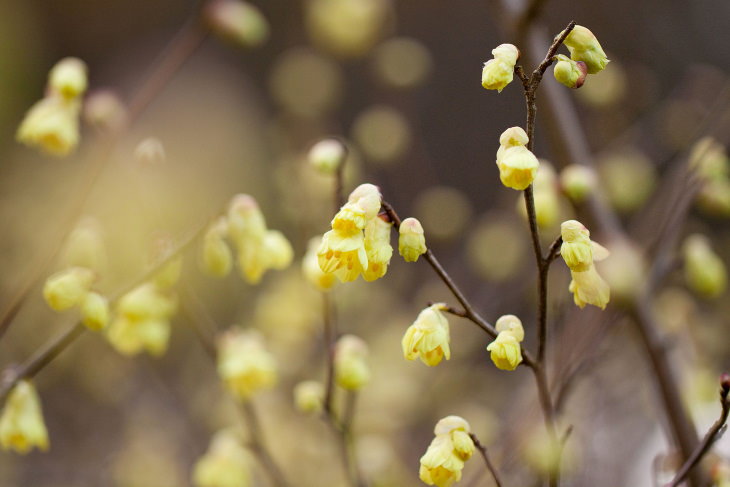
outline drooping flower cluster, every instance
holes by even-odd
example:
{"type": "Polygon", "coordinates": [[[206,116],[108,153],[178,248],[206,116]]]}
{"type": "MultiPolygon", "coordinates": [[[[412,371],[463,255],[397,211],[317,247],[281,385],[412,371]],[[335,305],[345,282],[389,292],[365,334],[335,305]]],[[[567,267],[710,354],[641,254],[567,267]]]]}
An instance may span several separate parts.
{"type": "Polygon", "coordinates": [[[81,99],[87,87],[87,69],[85,63],[79,59],[70,57],[61,60],[50,70],[45,97],[36,103],[27,113],[18,129],[16,136],[18,141],[29,146],[34,146],[49,154],[57,156],[65,156],[75,149],[79,140],[79,118],[81,107],[81,99]]]}
{"type": "Polygon", "coordinates": [[[434,431],[435,437],[420,460],[419,478],[428,485],[435,485],[439,487],[449,487],[460,480],[465,462],[471,457],[475,449],[475,445],[470,435],[470,425],[466,420],[458,416],[449,416],[440,420],[436,425],[434,431]]]}
{"type": "Polygon", "coordinates": [[[402,339],[402,349],[404,356],[407,360],[414,360],[418,357],[425,365],[434,366],[440,363],[443,358],[450,359],[450,336],[449,323],[442,311],[447,306],[443,303],[436,303],[421,311],[415,321],[407,330],[402,339]]]}
{"type": "Polygon", "coordinates": [[[234,432],[227,430],[221,430],[214,435],[207,451],[196,463],[193,472],[193,482],[196,487],[246,487],[251,485],[251,476],[249,464],[249,456],[234,432]]]}
{"type": "Polygon", "coordinates": [[[8,396],[0,418],[0,444],[5,451],[11,449],[22,454],[26,454],[36,447],[44,451],[48,449],[49,445],[48,433],[44,421],[39,396],[31,382],[24,380],[17,383],[8,396]]]}
{"type": "Polygon", "coordinates": [[[259,390],[270,388],[274,386],[278,377],[275,357],[266,350],[262,336],[258,332],[251,330],[246,331],[238,328],[232,328],[221,337],[218,343],[217,369],[219,376],[233,396],[242,401],[247,401],[259,390]]]}
{"type": "Polygon", "coordinates": [[[519,55],[519,51],[516,46],[509,44],[502,44],[492,50],[493,58],[484,64],[482,75],[482,85],[485,89],[502,91],[513,79],[514,68],[519,55]]]}
{"type": "Polygon", "coordinates": [[[525,131],[520,127],[511,127],[503,132],[500,137],[500,146],[497,152],[496,159],[496,163],[499,169],[501,182],[507,187],[517,190],[525,190],[534,180],[538,170],[539,162],[532,152],[525,145],[530,141],[525,131]]]}
{"type": "Polygon", "coordinates": [[[332,229],[324,234],[317,255],[320,268],[325,274],[334,274],[342,282],[354,281],[361,274],[366,281],[372,281],[385,275],[393,252],[390,242],[391,223],[378,216],[381,205],[381,196],[377,187],[367,183],[359,186],[349,195],[348,200],[334,217],[331,223],[332,229]]]}
{"type": "Polygon", "coordinates": [[[227,217],[228,235],[233,242],[237,250],[238,265],[243,279],[252,284],[258,283],[265,272],[270,269],[282,270],[289,266],[293,258],[293,251],[290,243],[280,231],[267,229],[265,220],[255,199],[249,195],[239,194],[234,197],[229,206],[227,217]]]}
{"type": "Polygon", "coordinates": [[[608,285],[595,270],[594,261],[604,260],[609,254],[608,250],[590,239],[590,232],[579,222],[574,219],[561,223],[561,234],[563,241],[561,248],[561,255],[570,269],[572,280],[568,288],[574,295],[574,303],[582,308],[588,303],[604,310],[610,298],[610,289],[608,285]]]}
{"type": "Polygon", "coordinates": [[[498,319],[495,325],[498,334],[495,340],[489,344],[486,348],[490,353],[491,358],[497,368],[510,371],[515,370],[522,361],[521,347],[520,344],[524,339],[524,330],[520,319],[513,315],[504,315],[498,319]]]}

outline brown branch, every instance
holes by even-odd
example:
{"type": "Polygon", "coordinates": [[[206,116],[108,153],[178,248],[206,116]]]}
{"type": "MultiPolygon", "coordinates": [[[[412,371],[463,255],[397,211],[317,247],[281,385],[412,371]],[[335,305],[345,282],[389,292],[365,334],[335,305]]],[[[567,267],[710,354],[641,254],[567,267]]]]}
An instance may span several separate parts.
{"type": "Polygon", "coordinates": [[[694,467],[699,463],[715,442],[719,440],[727,428],[726,422],[730,413],[730,402],[727,397],[730,392],[730,376],[723,374],[721,378],[721,387],[720,394],[721,412],[720,416],[708,431],[702,441],[691,455],[681,467],[668,487],[677,487],[687,476],[694,467]]]}
{"type": "Polygon", "coordinates": [[[474,443],[475,446],[479,451],[485,463],[487,468],[491,474],[497,487],[502,487],[502,483],[499,475],[497,470],[494,465],[491,461],[488,455],[486,447],[483,445],[481,443],[475,434],[469,432],[469,435],[474,443]]]}
{"type": "Polygon", "coordinates": [[[330,294],[326,293],[322,293],[323,301],[323,320],[324,324],[323,341],[326,357],[326,366],[325,393],[323,405],[324,412],[331,420],[335,421],[334,415],[332,407],[334,391],[334,378],[335,372],[334,368],[335,348],[337,333],[336,323],[333,314],[333,305],[330,294]]]}

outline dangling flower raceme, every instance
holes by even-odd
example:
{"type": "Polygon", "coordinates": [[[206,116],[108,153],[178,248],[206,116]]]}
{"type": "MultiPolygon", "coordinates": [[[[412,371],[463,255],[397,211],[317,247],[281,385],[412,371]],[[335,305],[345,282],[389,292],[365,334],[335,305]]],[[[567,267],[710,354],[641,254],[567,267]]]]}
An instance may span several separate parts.
{"type": "Polygon", "coordinates": [[[374,223],[366,230],[369,223],[377,217],[381,204],[381,196],[378,188],[371,184],[361,184],[349,195],[348,202],[340,209],[331,222],[332,229],[324,234],[320,247],[317,253],[320,269],[327,274],[334,274],[342,282],[354,281],[360,274],[367,275],[367,280],[373,280],[384,275],[392,253],[389,242],[384,241],[390,233],[390,223],[383,221],[374,223]],[[369,262],[368,251],[375,260],[375,265],[371,270],[369,262]]]}
{"type": "Polygon", "coordinates": [[[370,380],[370,370],[367,363],[367,359],[369,352],[367,345],[362,339],[354,335],[344,335],[338,339],[335,348],[334,361],[335,375],[335,379],[338,385],[343,388],[349,390],[358,390],[365,386],[370,380]]]}
{"type": "Polygon", "coordinates": [[[246,401],[259,391],[273,387],[277,380],[277,366],[274,356],[267,351],[264,345],[263,339],[258,332],[251,330],[247,331],[234,328],[227,331],[218,342],[218,354],[217,367],[219,376],[229,391],[239,400],[246,401]]]}
{"type": "Polygon", "coordinates": [[[725,291],[727,282],[727,271],[722,259],[714,252],[707,237],[698,234],[694,234],[687,237],[683,245],[684,267],[685,278],[690,288],[702,296],[709,298],[717,297],[725,291]]]}
{"type": "Polygon", "coordinates": [[[599,42],[593,33],[584,26],[576,25],[563,42],[569,50],[573,61],[579,61],[584,62],[587,67],[588,74],[596,74],[605,68],[609,61],[599,42]]]}
{"type": "Polygon", "coordinates": [[[504,315],[498,319],[495,326],[498,333],[496,339],[487,346],[491,358],[497,368],[510,371],[515,370],[522,361],[522,357],[520,343],[524,338],[524,330],[521,321],[515,315],[504,315]]]}
{"type": "Polygon", "coordinates": [[[590,232],[580,222],[572,220],[561,223],[561,234],[563,241],[561,248],[561,255],[570,269],[572,279],[568,290],[573,293],[575,304],[582,308],[588,303],[604,310],[610,298],[610,287],[597,272],[593,263],[607,258],[609,254],[608,250],[590,239],[590,232]]]}
{"type": "Polygon", "coordinates": [[[399,230],[399,252],[406,262],[416,262],[420,256],[424,254],[427,250],[423,228],[419,220],[411,217],[402,221],[399,230]]]}
{"type": "Polygon", "coordinates": [[[166,351],[170,334],[170,320],[177,308],[177,300],[171,292],[162,290],[153,282],[148,282],[137,287],[120,298],[117,304],[114,317],[107,330],[107,339],[114,348],[119,352],[126,355],[136,355],[144,350],[153,355],[161,355],[166,351]]]}
{"type": "Polygon", "coordinates": [[[227,430],[221,430],[215,434],[211,441],[207,452],[196,462],[193,472],[193,482],[196,487],[247,487],[252,484],[249,463],[249,456],[234,432],[227,430]]]}
{"type": "Polygon", "coordinates": [[[49,277],[44,284],[43,293],[45,299],[48,305],[56,311],[62,311],[68,309],[81,303],[90,289],[95,277],[94,271],[81,267],[73,267],[61,271],[49,277]]]}
{"type": "Polygon", "coordinates": [[[586,63],[582,61],[575,61],[564,55],[560,54],[556,56],[557,60],[553,69],[553,73],[556,80],[567,87],[575,89],[579,88],[584,84],[588,71],[586,63]]]}
{"type": "Polygon", "coordinates": [[[402,340],[402,348],[404,356],[407,360],[414,360],[418,357],[425,365],[434,366],[440,363],[443,358],[450,359],[450,349],[449,344],[450,338],[449,323],[442,311],[447,308],[444,303],[436,303],[421,311],[415,321],[407,330],[402,340]]]}
{"type": "Polygon", "coordinates": [[[26,454],[36,447],[44,451],[48,449],[49,445],[48,433],[44,421],[39,396],[31,382],[22,380],[15,385],[8,396],[0,418],[0,444],[5,451],[11,449],[22,454],[26,454]]]}
{"type": "Polygon", "coordinates": [[[228,225],[225,217],[219,217],[209,228],[203,238],[203,242],[201,263],[204,272],[214,277],[224,277],[230,273],[233,259],[232,252],[225,239],[228,233],[228,225]]]}
{"type": "Polygon", "coordinates": [[[475,449],[475,445],[470,435],[470,426],[466,420],[458,416],[448,416],[437,423],[434,430],[435,437],[420,460],[419,478],[428,485],[435,485],[439,487],[449,487],[460,480],[464,464],[472,455],[475,449]]]}
{"type": "Polygon", "coordinates": [[[519,51],[513,44],[502,44],[492,51],[494,58],[485,63],[482,73],[482,85],[485,89],[502,91],[513,79],[514,69],[516,62],[519,57],[519,51]]]}
{"type": "Polygon", "coordinates": [[[500,147],[497,153],[496,162],[500,172],[500,179],[505,186],[518,190],[525,190],[534,180],[538,170],[539,162],[532,152],[524,146],[529,140],[524,130],[519,127],[513,127],[504,131],[500,138],[500,147]]]}

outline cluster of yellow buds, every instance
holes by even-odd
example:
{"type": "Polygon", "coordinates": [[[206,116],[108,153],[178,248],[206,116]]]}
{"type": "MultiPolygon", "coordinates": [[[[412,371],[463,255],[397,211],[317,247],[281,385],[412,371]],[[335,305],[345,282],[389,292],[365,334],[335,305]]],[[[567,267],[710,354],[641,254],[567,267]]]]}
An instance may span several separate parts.
{"type": "Polygon", "coordinates": [[[298,410],[305,413],[318,413],[322,411],[325,394],[324,385],[316,381],[309,380],[300,382],[296,385],[293,392],[294,396],[294,402],[298,410]]]}
{"type": "Polygon", "coordinates": [[[520,53],[516,46],[509,44],[502,44],[492,50],[493,58],[484,64],[482,75],[482,85],[485,89],[502,91],[513,79],[514,68],[520,53]]]}
{"type": "Polygon", "coordinates": [[[193,482],[196,487],[246,487],[252,484],[249,463],[249,456],[235,433],[228,430],[221,430],[214,435],[207,451],[196,463],[193,472],[193,482]]]}
{"type": "Polygon", "coordinates": [[[727,270],[722,260],[713,250],[708,239],[704,235],[694,234],[687,237],[683,245],[683,251],[685,278],[689,287],[702,296],[709,298],[719,297],[725,290],[727,283],[727,270]]]}
{"type": "Polygon", "coordinates": [[[561,254],[566,264],[570,269],[572,279],[568,290],[573,293],[575,304],[582,308],[588,303],[604,310],[610,298],[610,289],[608,285],[601,277],[595,269],[594,262],[607,258],[609,254],[608,250],[590,239],[590,233],[586,227],[576,220],[569,220],[561,224],[561,234],[563,242],[561,249],[561,254]]]}
{"type": "Polygon", "coordinates": [[[256,47],[266,42],[269,36],[269,26],[268,22],[259,9],[247,2],[239,0],[210,0],[206,5],[203,11],[203,17],[213,33],[222,38],[241,47],[247,48],[256,47]]]}
{"type": "Polygon", "coordinates": [[[367,183],[359,186],[349,195],[348,199],[331,221],[331,230],[324,234],[317,255],[320,268],[325,274],[334,274],[342,282],[354,281],[361,273],[366,281],[373,281],[385,275],[393,250],[390,244],[391,223],[378,215],[381,205],[381,194],[376,186],[367,183]]]}
{"type": "Polygon", "coordinates": [[[0,416],[0,444],[4,450],[12,449],[21,454],[26,454],[36,447],[44,451],[48,449],[49,445],[48,433],[44,422],[40,400],[35,388],[30,381],[22,380],[15,385],[9,394],[5,405],[0,416]]]}
{"type": "Polygon", "coordinates": [[[584,83],[588,74],[596,74],[605,68],[609,61],[599,42],[593,33],[585,27],[576,25],[563,41],[570,53],[570,57],[559,54],[553,58],[556,62],[553,72],[555,79],[569,88],[580,88],[584,83]]]}
{"type": "Polygon", "coordinates": [[[369,351],[366,343],[360,338],[354,335],[344,335],[338,339],[335,345],[334,363],[335,379],[338,385],[344,389],[356,391],[365,386],[370,381],[370,370],[367,361],[369,351]]]}
{"type": "Polygon", "coordinates": [[[539,167],[539,161],[534,155],[526,146],[529,141],[527,134],[521,127],[511,127],[503,132],[500,137],[500,146],[497,152],[496,159],[496,163],[499,169],[501,182],[507,187],[517,190],[523,190],[530,186],[535,178],[539,167]]]}
{"type": "Polygon", "coordinates": [[[421,311],[415,321],[407,330],[402,339],[402,349],[404,356],[407,360],[414,360],[418,357],[425,365],[434,366],[440,363],[443,358],[450,359],[450,336],[449,323],[442,311],[446,309],[446,304],[437,302],[421,311]]]}
{"type": "Polygon", "coordinates": [[[475,445],[470,435],[470,425],[466,420],[458,416],[449,416],[440,420],[436,425],[434,431],[435,437],[420,460],[419,478],[428,485],[434,485],[438,487],[449,487],[460,480],[465,462],[471,457],[475,449],[475,445]]]}
{"type": "Polygon", "coordinates": [[[498,334],[495,340],[485,348],[490,352],[490,356],[496,367],[502,370],[514,371],[522,361],[521,347],[520,344],[524,339],[524,330],[520,319],[513,315],[504,315],[498,319],[495,325],[498,334]]]}
{"type": "MultiPolygon", "coordinates": [[[[239,269],[243,279],[252,284],[258,283],[266,271],[270,269],[282,270],[289,266],[293,258],[293,251],[290,243],[280,231],[267,229],[265,220],[256,201],[252,196],[245,194],[239,194],[234,197],[229,206],[227,216],[227,233],[237,249],[237,257],[239,269]]],[[[222,241],[222,227],[217,233],[222,241]]]]}
{"type": "Polygon", "coordinates": [[[45,282],[43,292],[47,304],[56,311],[64,311],[79,306],[82,318],[82,323],[92,330],[97,331],[105,328],[109,321],[109,307],[108,300],[100,294],[90,290],[96,276],[95,272],[85,267],[70,267],[50,276],[45,282]]]}
{"type": "Polygon", "coordinates": [[[47,153],[58,156],[65,156],[75,149],[79,140],[79,118],[81,107],[81,99],[87,87],[87,69],[85,63],[79,59],[70,57],[61,60],[50,71],[47,85],[46,96],[35,104],[27,113],[18,129],[16,136],[18,141],[29,146],[35,146],[47,153]]]}
{"type": "Polygon", "coordinates": [[[271,388],[276,384],[278,376],[276,360],[272,354],[266,350],[262,336],[258,332],[251,330],[246,331],[239,328],[232,328],[221,337],[218,343],[218,351],[217,368],[219,376],[233,396],[242,401],[247,401],[259,390],[271,388]]]}
{"type": "Polygon", "coordinates": [[[403,220],[399,227],[399,254],[403,257],[406,262],[416,262],[420,256],[426,253],[427,249],[425,239],[424,231],[420,221],[412,217],[410,217],[403,220]]]}

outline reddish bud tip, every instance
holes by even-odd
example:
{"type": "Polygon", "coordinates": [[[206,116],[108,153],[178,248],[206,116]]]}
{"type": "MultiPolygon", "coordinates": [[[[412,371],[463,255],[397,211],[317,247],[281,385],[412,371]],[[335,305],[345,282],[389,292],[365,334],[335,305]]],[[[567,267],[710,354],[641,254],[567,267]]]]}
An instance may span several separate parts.
{"type": "Polygon", "coordinates": [[[724,373],[720,376],[720,380],[721,388],[723,396],[727,397],[728,393],[730,393],[730,374],[726,373],[724,373]]]}
{"type": "Polygon", "coordinates": [[[581,87],[584,83],[586,79],[588,72],[588,68],[585,62],[581,61],[577,61],[576,64],[577,66],[581,72],[581,76],[578,78],[574,87],[576,89],[581,87]]]}

